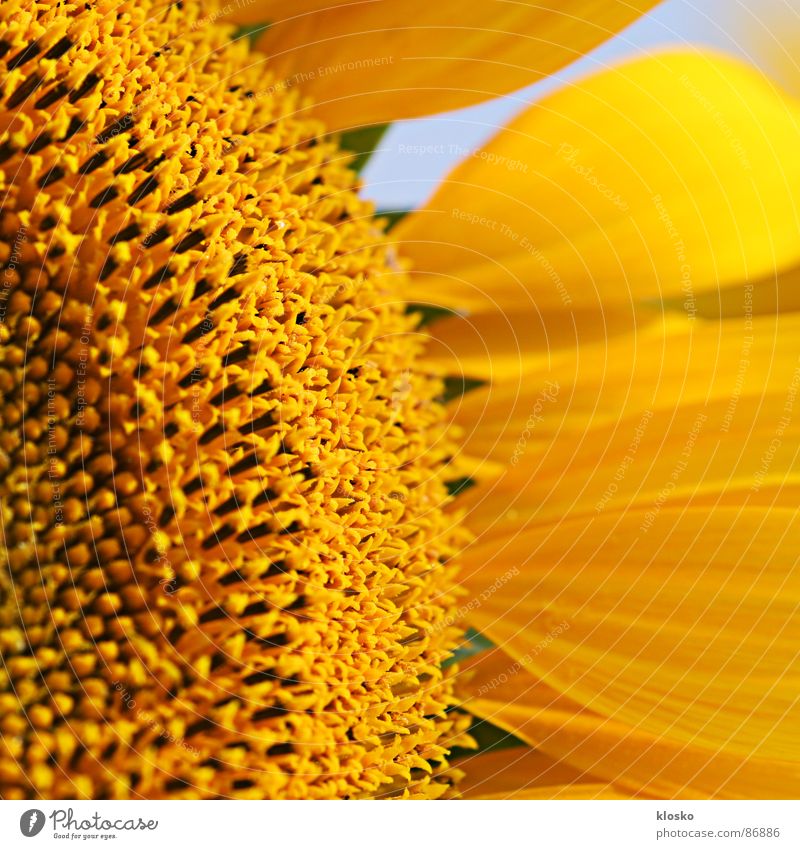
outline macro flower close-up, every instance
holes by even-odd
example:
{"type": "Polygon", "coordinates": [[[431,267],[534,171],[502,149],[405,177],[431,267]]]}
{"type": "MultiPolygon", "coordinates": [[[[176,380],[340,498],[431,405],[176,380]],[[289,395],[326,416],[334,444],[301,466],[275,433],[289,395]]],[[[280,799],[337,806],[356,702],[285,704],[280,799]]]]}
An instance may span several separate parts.
{"type": "Polygon", "coordinates": [[[800,38],[800,12],[736,2],[716,24],[738,48],[675,36],[652,50],[625,50],[658,9],[655,0],[564,0],[560,3],[216,0],[4,0],[0,4],[0,798],[7,800],[311,799],[794,799],[800,797],[800,512],[800,297],[800,70],[790,58],[800,38]],[[416,201],[381,203],[378,168],[390,193],[416,186],[416,201]],[[403,167],[381,166],[381,151],[398,153],[403,167]],[[424,164],[447,155],[448,163],[429,179],[424,164]],[[504,104],[504,119],[481,118],[495,104],[504,104]]]}

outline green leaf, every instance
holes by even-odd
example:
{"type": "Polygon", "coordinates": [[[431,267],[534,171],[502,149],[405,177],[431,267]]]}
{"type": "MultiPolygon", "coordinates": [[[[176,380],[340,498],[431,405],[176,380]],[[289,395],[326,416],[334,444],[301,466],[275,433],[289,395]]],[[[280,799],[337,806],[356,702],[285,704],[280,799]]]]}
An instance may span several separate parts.
{"type": "Polygon", "coordinates": [[[257,23],[242,25],[235,31],[233,41],[245,37],[249,38],[251,50],[255,45],[257,39],[270,27],[270,23],[265,22],[263,23],[257,23]]]}
{"type": "Polygon", "coordinates": [[[512,734],[496,726],[485,720],[475,718],[470,733],[476,740],[479,746],[478,753],[482,753],[526,745],[524,741],[512,734]]]}
{"type": "Polygon", "coordinates": [[[460,759],[505,749],[528,746],[524,741],[512,734],[492,724],[486,720],[474,717],[468,733],[473,737],[477,744],[477,750],[460,747],[454,747],[451,751],[450,757],[451,763],[456,763],[460,759]]]}
{"type": "Polygon", "coordinates": [[[458,313],[448,308],[425,304],[409,303],[406,308],[406,313],[411,313],[418,314],[420,319],[419,326],[422,327],[433,323],[438,320],[458,315],[458,313]]]}
{"type": "Polygon", "coordinates": [[[459,648],[454,651],[453,656],[442,664],[444,668],[455,663],[459,663],[468,658],[494,647],[494,644],[487,638],[474,629],[470,628],[465,634],[464,642],[459,648]]]}
{"type": "Polygon", "coordinates": [[[342,149],[355,153],[356,157],[350,166],[356,173],[360,173],[377,147],[388,128],[388,124],[367,126],[354,130],[343,132],[340,138],[340,142],[342,149]]]}
{"type": "Polygon", "coordinates": [[[390,231],[395,226],[404,218],[414,210],[408,209],[403,209],[401,210],[379,211],[375,214],[378,219],[384,219],[388,222],[386,226],[386,232],[390,231]]]}
{"type": "Polygon", "coordinates": [[[460,376],[447,376],[444,380],[444,391],[438,400],[444,404],[461,397],[469,392],[482,386],[486,385],[486,381],[460,376]]]}
{"type": "Polygon", "coordinates": [[[466,491],[476,484],[476,481],[470,477],[462,477],[453,480],[447,481],[445,483],[449,495],[455,497],[466,491]]]}

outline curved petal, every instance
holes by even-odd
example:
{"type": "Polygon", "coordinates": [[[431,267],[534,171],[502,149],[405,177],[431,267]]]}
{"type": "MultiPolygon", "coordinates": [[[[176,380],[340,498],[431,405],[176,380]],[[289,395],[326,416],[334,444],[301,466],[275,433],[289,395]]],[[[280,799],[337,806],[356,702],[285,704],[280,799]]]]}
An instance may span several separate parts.
{"type": "Polygon", "coordinates": [[[664,506],[654,518],[641,509],[574,520],[517,534],[501,545],[496,541],[479,544],[466,551],[464,573],[473,601],[467,621],[560,695],[600,716],[676,746],[690,745],[741,759],[756,758],[800,764],[800,744],[795,733],[800,716],[800,541],[800,509],[700,507],[686,510],[664,506]]]}
{"type": "Polygon", "coordinates": [[[472,756],[457,763],[457,768],[464,771],[465,776],[458,786],[462,797],[468,799],[500,800],[601,799],[615,799],[632,798],[629,794],[605,782],[595,779],[550,758],[534,749],[512,748],[472,756]]]}
{"type": "MultiPolygon", "coordinates": [[[[715,291],[706,292],[696,298],[697,315],[708,318],[736,317],[746,315],[764,315],[800,311],[800,264],[782,270],[779,275],[770,275],[766,278],[754,281],[749,281],[715,291]]],[[[680,310],[681,304],[671,304],[680,310]]]]}
{"type": "MultiPolygon", "coordinates": [[[[580,773],[594,775],[597,782],[606,781],[631,792],[661,798],[697,798],[794,799],[800,791],[800,768],[796,761],[741,756],[703,746],[701,741],[679,741],[668,735],[656,736],[639,727],[605,717],[569,700],[531,675],[501,652],[479,656],[470,668],[477,673],[466,688],[471,696],[466,705],[471,712],[516,735],[541,752],[580,773]]],[[[469,793],[475,782],[467,769],[467,789],[469,793]]]]}
{"type": "Polygon", "coordinates": [[[464,441],[466,451],[504,465],[504,471],[491,486],[475,487],[459,500],[471,528],[481,539],[505,538],[530,526],[556,523],[562,518],[635,508],[655,512],[664,506],[800,504],[800,417],[794,411],[800,389],[800,315],[785,316],[680,325],[670,332],[657,327],[601,345],[589,345],[531,368],[528,380],[480,388],[461,399],[456,418],[472,427],[464,441]]]}
{"type": "Polygon", "coordinates": [[[502,0],[484,0],[478,3],[459,3],[449,0],[433,3],[423,0],[369,0],[304,2],[288,11],[285,3],[257,1],[232,10],[230,17],[241,22],[271,21],[256,45],[271,58],[269,66],[286,86],[298,85],[315,100],[314,111],[332,130],[409,118],[458,108],[512,92],[565,66],[604,41],[656,4],[657,0],[565,0],[548,4],[502,0]]]}
{"type": "MultiPolygon", "coordinates": [[[[668,316],[662,321],[653,321],[635,333],[617,335],[604,343],[586,344],[520,360],[510,354],[510,363],[503,360],[502,347],[492,364],[500,378],[461,397],[453,412],[453,419],[467,430],[462,445],[467,453],[509,466],[540,462],[547,450],[562,453],[577,450],[586,439],[597,449],[593,460],[590,444],[581,458],[592,464],[603,455],[605,444],[616,437],[618,448],[634,438],[643,416],[657,420],[664,436],[671,433],[675,441],[660,448],[663,453],[671,445],[681,450],[690,433],[682,431],[683,419],[670,423],[676,408],[701,412],[708,406],[706,432],[713,430],[723,448],[733,430],[747,434],[750,416],[760,416],[758,429],[762,435],[779,427],[781,407],[793,398],[796,386],[799,349],[794,342],[800,333],[800,315],[788,314],[709,322],[668,316]]],[[[750,449],[760,458],[764,450],[753,441],[750,449]]],[[[487,348],[492,351],[493,340],[487,339],[487,348]]]]}
{"type": "Polygon", "coordinates": [[[635,310],[624,306],[618,309],[568,309],[540,311],[522,309],[506,313],[499,309],[470,315],[452,315],[436,321],[431,328],[432,339],[425,357],[450,374],[496,383],[527,379],[531,359],[587,345],[595,345],[626,333],[642,329],[661,314],[653,310],[635,310]]]}
{"type": "Polygon", "coordinates": [[[561,90],[525,111],[482,150],[459,165],[424,209],[404,219],[392,232],[417,269],[412,297],[430,299],[433,291],[442,305],[461,310],[595,308],[603,304],[678,297],[691,314],[695,297],[703,291],[773,273],[800,258],[800,218],[795,196],[800,174],[800,109],[796,101],[780,94],[756,71],[725,57],[692,53],[669,53],[635,61],[561,90]]]}

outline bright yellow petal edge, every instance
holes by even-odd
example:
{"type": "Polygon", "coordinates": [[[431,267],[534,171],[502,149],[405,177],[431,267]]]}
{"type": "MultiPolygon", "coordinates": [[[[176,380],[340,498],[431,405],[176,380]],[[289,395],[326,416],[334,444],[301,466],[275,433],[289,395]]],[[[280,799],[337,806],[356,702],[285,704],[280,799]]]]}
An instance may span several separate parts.
{"type": "Polygon", "coordinates": [[[392,234],[416,268],[412,298],[475,314],[500,310],[511,316],[524,309],[543,313],[627,308],[650,300],[673,299],[689,317],[699,314],[698,302],[705,293],[746,282],[773,281],[775,274],[800,262],[800,216],[796,188],[800,180],[800,163],[795,155],[800,135],[800,105],[753,69],[720,54],[666,52],[624,63],[563,88],[533,104],[446,178],[423,209],[401,221],[392,234]]]}

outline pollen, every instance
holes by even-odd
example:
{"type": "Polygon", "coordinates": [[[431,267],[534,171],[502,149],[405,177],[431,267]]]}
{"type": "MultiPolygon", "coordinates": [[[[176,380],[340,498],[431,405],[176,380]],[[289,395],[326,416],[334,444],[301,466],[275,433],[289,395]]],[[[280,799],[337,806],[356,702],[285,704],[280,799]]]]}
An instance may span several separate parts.
{"type": "Polygon", "coordinates": [[[465,539],[446,484],[453,477],[454,436],[445,421],[442,380],[424,363],[425,338],[402,296],[404,275],[357,188],[346,156],[315,120],[297,116],[298,92],[269,76],[268,66],[232,29],[190,3],[4,0],[0,14],[0,495],[3,559],[0,569],[0,794],[5,798],[325,798],[391,796],[434,798],[454,793],[447,751],[466,740],[447,661],[461,636],[453,563],[465,539]]]}

